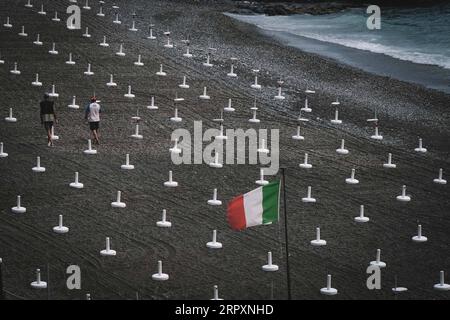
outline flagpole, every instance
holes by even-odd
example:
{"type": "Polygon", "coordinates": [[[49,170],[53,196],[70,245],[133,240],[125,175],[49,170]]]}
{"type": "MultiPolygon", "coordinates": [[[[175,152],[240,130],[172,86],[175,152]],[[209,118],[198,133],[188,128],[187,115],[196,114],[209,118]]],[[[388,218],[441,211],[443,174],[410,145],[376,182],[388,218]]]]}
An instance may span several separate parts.
{"type": "Polygon", "coordinates": [[[0,300],[4,300],[4,292],[3,281],[2,264],[3,262],[1,257],[0,259],[0,300]]]}
{"type": "Polygon", "coordinates": [[[292,300],[291,291],[291,280],[290,276],[289,257],[288,235],[287,209],[286,206],[286,193],[285,172],[285,168],[283,167],[281,168],[282,174],[283,198],[284,215],[285,225],[285,240],[286,262],[287,282],[288,300],[292,300]]]}

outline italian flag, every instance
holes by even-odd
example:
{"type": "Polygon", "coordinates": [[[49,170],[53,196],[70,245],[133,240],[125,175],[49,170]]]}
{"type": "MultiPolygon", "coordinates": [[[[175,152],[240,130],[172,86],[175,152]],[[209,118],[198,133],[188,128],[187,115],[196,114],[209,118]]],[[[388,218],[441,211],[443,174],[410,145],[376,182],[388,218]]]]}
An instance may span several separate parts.
{"type": "Polygon", "coordinates": [[[279,214],[280,185],[280,181],[275,181],[244,194],[237,196],[228,203],[227,216],[228,221],[232,229],[237,230],[241,230],[250,227],[264,224],[268,224],[278,220],[279,214]]]}

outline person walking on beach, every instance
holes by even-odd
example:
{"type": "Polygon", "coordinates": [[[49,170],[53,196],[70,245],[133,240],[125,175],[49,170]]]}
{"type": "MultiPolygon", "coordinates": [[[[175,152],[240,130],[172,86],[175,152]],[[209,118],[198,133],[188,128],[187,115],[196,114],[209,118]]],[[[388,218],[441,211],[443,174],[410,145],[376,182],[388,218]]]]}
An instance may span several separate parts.
{"type": "Polygon", "coordinates": [[[47,143],[49,147],[53,146],[52,133],[52,129],[54,124],[57,120],[55,110],[55,106],[54,101],[49,100],[49,94],[45,92],[43,101],[40,102],[40,117],[41,123],[44,127],[47,133],[47,143]]]}
{"type": "Polygon", "coordinates": [[[99,144],[99,132],[98,134],[100,119],[101,108],[97,101],[96,97],[92,97],[90,100],[90,104],[87,105],[85,112],[85,119],[87,120],[94,139],[94,143],[99,144]]]}

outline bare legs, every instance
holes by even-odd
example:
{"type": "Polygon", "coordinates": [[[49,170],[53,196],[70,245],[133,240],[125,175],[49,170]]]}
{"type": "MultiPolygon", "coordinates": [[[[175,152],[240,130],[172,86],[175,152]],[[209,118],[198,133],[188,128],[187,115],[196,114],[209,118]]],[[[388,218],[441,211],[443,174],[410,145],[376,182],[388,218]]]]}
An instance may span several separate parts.
{"type": "Polygon", "coordinates": [[[47,143],[49,147],[52,146],[53,146],[52,133],[52,129],[49,127],[46,128],[47,134],[47,141],[48,139],[47,143]]]}
{"type": "Polygon", "coordinates": [[[97,130],[95,129],[96,130],[92,130],[93,137],[94,139],[94,141],[98,146],[99,142],[99,135],[97,130]]]}

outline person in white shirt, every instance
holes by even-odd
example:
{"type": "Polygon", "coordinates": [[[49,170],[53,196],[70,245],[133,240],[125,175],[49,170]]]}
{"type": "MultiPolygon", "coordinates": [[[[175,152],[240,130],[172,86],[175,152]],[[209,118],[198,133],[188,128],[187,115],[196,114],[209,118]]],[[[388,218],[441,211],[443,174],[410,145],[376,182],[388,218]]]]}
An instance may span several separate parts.
{"type": "Polygon", "coordinates": [[[90,129],[94,138],[94,143],[99,144],[99,132],[98,134],[99,128],[100,118],[101,108],[97,101],[96,97],[92,97],[90,101],[92,102],[86,107],[85,114],[85,119],[88,121],[90,129]]]}

